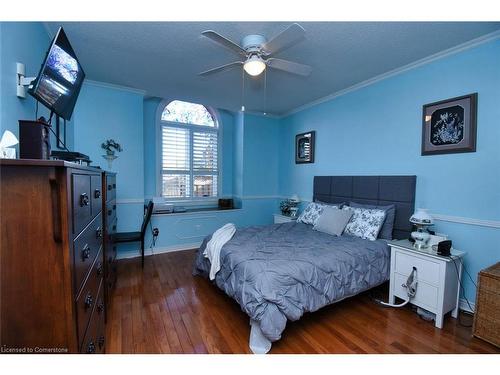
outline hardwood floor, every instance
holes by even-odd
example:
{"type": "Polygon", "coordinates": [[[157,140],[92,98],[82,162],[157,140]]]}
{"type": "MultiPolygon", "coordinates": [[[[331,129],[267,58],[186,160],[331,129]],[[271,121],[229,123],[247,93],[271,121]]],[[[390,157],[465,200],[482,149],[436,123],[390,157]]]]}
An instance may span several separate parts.
{"type": "MultiPolygon", "coordinates": [[[[144,271],[139,258],[119,261],[117,286],[109,310],[107,329],[107,353],[249,353],[248,342],[250,329],[248,317],[241,311],[239,305],[204,278],[191,276],[194,250],[150,256],[146,258],[144,271]]],[[[447,316],[442,330],[436,329],[432,323],[424,321],[415,314],[410,307],[399,309],[384,308],[373,301],[370,296],[377,293],[380,298],[386,298],[386,285],[303,316],[299,321],[288,323],[281,340],[274,343],[270,353],[500,353],[500,349],[471,336],[471,329],[459,325],[457,320],[447,316]]]]}

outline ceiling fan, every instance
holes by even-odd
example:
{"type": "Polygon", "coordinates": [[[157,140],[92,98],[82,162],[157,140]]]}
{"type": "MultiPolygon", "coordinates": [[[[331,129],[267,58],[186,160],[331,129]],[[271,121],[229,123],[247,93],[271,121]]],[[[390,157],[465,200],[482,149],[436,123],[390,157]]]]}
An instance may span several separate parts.
{"type": "Polygon", "coordinates": [[[303,76],[308,76],[312,70],[310,66],[282,59],[272,57],[277,53],[287,48],[303,39],[305,35],[305,30],[299,24],[295,23],[267,42],[265,36],[257,35],[247,35],[242,39],[241,46],[212,30],[203,31],[202,35],[244,57],[244,60],[236,61],[198,73],[202,76],[206,76],[243,65],[243,69],[251,76],[259,76],[267,67],[303,76]]]}

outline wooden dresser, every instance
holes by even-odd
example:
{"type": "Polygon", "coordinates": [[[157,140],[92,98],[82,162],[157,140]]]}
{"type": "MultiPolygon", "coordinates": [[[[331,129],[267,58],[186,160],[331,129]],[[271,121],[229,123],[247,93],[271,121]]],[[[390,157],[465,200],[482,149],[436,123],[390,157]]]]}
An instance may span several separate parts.
{"type": "Polygon", "coordinates": [[[111,172],[105,171],[102,176],[102,190],[104,195],[103,203],[104,221],[103,225],[104,231],[103,251],[105,264],[104,271],[104,294],[107,306],[109,304],[112,292],[116,283],[117,268],[116,267],[116,255],[117,253],[116,246],[113,242],[113,236],[116,232],[117,226],[116,199],[116,174],[111,172]]]}
{"type": "Polygon", "coordinates": [[[12,352],[41,353],[105,353],[105,306],[103,277],[105,266],[103,255],[103,199],[101,170],[62,161],[24,160],[5,160],[0,160],[0,172],[1,246],[0,250],[1,284],[1,300],[0,345],[12,352]]]}

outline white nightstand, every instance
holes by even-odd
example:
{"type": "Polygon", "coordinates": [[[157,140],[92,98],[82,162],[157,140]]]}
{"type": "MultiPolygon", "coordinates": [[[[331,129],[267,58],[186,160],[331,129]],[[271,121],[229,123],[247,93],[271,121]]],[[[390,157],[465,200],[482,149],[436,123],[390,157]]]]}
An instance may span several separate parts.
{"type": "Polygon", "coordinates": [[[292,217],[279,214],[274,214],[274,223],[276,224],[285,223],[289,222],[294,221],[298,218],[296,217],[292,217]]]}
{"type": "Polygon", "coordinates": [[[390,241],[391,253],[390,287],[389,292],[389,303],[395,303],[395,296],[407,300],[406,288],[402,287],[415,266],[417,270],[417,289],[415,297],[411,299],[410,303],[436,314],[435,327],[442,328],[444,315],[451,311],[454,318],[458,317],[459,297],[460,288],[459,283],[462,272],[462,266],[461,259],[466,253],[452,249],[451,258],[437,255],[431,248],[420,250],[415,249],[410,241],[406,240],[390,241]]]}

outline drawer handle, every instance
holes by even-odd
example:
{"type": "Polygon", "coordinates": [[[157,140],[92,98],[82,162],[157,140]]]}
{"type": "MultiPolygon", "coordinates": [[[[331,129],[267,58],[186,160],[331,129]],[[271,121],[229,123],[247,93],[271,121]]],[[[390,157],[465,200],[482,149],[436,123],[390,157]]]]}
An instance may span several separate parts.
{"type": "Polygon", "coordinates": [[[116,204],[114,204],[112,208],[114,210],[116,210],[116,204]]]}
{"type": "Polygon", "coordinates": [[[90,253],[91,253],[90,247],[86,244],[82,251],[81,255],[82,259],[82,261],[84,261],[90,257],[90,253]]]}
{"type": "Polygon", "coordinates": [[[102,230],[101,228],[97,228],[96,233],[96,238],[101,238],[103,234],[102,230]]]}
{"type": "Polygon", "coordinates": [[[98,262],[97,268],[96,272],[98,276],[101,276],[103,273],[103,266],[102,262],[98,262]]]}
{"type": "Polygon", "coordinates": [[[93,341],[90,341],[87,347],[86,353],[88,354],[92,354],[95,353],[96,349],[95,345],[93,341]]]}
{"type": "Polygon", "coordinates": [[[101,197],[101,193],[99,189],[95,189],[94,194],[94,198],[96,198],[96,199],[101,197]]]}
{"type": "Polygon", "coordinates": [[[93,298],[91,294],[90,293],[85,297],[84,304],[85,309],[89,309],[93,304],[93,298]]]}
{"type": "Polygon", "coordinates": [[[104,304],[105,303],[101,302],[97,305],[96,309],[97,307],[97,312],[100,313],[104,311],[104,304]]]}
{"type": "Polygon", "coordinates": [[[101,335],[98,340],[99,349],[102,349],[104,347],[105,341],[105,337],[102,335],[101,335]]]}
{"type": "Polygon", "coordinates": [[[116,188],[116,183],[113,183],[113,188],[116,188]]]}
{"type": "Polygon", "coordinates": [[[80,196],[80,205],[81,207],[90,205],[89,204],[89,198],[87,194],[86,193],[82,193],[80,196]]]}
{"type": "Polygon", "coordinates": [[[108,210],[108,216],[111,216],[112,214],[112,210],[108,210]]]}

